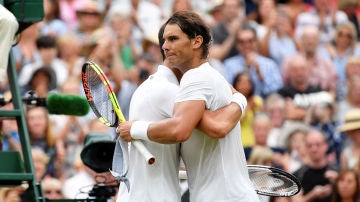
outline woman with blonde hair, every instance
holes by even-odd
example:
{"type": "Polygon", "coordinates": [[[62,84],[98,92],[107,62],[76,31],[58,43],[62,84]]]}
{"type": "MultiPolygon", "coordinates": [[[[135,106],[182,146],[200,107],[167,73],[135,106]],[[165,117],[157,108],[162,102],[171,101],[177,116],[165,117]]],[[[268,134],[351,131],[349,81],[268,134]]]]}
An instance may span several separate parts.
{"type": "Polygon", "coordinates": [[[47,172],[52,176],[61,177],[62,175],[64,163],[64,145],[61,139],[58,139],[54,132],[50,121],[49,120],[49,116],[46,107],[28,107],[25,112],[27,125],[29,134],[30,143],[32,147],[38,147],[42,149],[46,154],[49,158],[49,162],[47,168],[47,172]]]}
{"type": "Polygon", "coordinates": [[[360,49],[357,45],[357,35],[355,25],[351,22],[347,22],[337,26],[335,31],[335,35],[332,43],[327,44],[325,49],[320,53],[325,57],[331,60],[335,65],[336,71],[338,75],[339,79],[339,83],[337,89],[337,100],[342,101],[344,98],[344,94],[342,90],[347,78],[345,73],[345,69],[348,58],[352,56],[360,56],[360,49]]]}
{"type": "Polygon", "coordinates": [[[338,10],[345,12],[350,22],[352,22],[355,26],[357,34],[357,39],[360,39],[360,19],[359,10],[360,2],[357,0],[338,0],[338,10]]]}
{"type": "Polygon", "coordinates": [[[258,146],[258,145],[253,147],[249,158],[248,160],[248,164],[251,165],[261,165],[272,166],[273,164],[274,153],[273,152],[269,147],[263,146],[258,146]]]}

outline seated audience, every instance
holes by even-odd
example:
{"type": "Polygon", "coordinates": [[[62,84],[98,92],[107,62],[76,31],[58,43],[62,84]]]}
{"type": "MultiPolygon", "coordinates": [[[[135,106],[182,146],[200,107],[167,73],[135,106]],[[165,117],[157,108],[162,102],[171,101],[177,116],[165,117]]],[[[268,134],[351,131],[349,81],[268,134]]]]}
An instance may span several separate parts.
{"type": "Polygon", "coordinates": [[[327,156],[328,144],[325,136],[321,131],[313,129],[309,131],[306,135],[305,139],[306,147],[308,155],[308,159],[299,169],[294,172],[294,175],[301,181],[302,187],[301,191],[297,195],[293,196],[293,201],[306,201],[323,202],[327,202],[331,200],[332,186],[333,181],[337,175],[338,168],[328,162],[327,156]]]}
{"type": "Polygon", "coordinates": [[[360,156],[360,108],[357,108],[346,113],[344,118],[345,120],[343,124],[339,127],[339,131],[345,134],[350,140],[349,145],[345,145],[345,146],[341,154],[341,167],[345,169],[355,169],[359,170],[360,168],[358,166],[360,162],[359,160],[360,156]]]}
{"type": "Polygon", "coordinates": [[[332,198],[332,202],[358,202],[360,198],[359,197],[359,189],[360,191],[358,172],[354,170],[350,169],[344,169],[339,172],[339,173],[334,183],[333,188],[332,198]]]}

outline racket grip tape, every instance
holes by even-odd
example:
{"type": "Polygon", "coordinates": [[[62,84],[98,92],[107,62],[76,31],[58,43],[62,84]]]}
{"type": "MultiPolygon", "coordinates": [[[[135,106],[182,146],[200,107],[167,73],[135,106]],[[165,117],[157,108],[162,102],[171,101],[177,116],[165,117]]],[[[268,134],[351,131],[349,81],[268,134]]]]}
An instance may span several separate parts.
{"type": "Polygon", "coordinates": [[[179,179],[182,180],[186,180],[187,178],[187,172],[184,170],[179,170],[179,179]]]}
{"type": "Polygon", "coordinates": [[[155,163],[155,158],[148,150],[144,145],[142,142],[135,140],[133,141],[132,142],[132,143],[136,148],[143,156],[148,164],[150,165],[154,163],[155,163]]]}

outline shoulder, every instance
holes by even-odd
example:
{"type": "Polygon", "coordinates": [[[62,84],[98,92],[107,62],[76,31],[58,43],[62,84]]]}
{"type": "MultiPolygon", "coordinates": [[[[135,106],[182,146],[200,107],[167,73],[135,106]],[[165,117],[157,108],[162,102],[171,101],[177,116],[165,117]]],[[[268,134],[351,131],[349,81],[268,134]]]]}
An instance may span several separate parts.
{"type": "Polygon", "coordinates": [[[157,93],[162,94],[166,94],[166,92],[171,91],[178,89],[178,85],[176,85],[170,82],[165,78],[157,75],[152,75],[139,86],[136,91],[142,91],[143,93],[150,94],[157,93]]]}
{"type": "Polygon", "coordinates": [[[309,169],[310,168],[306,165],[302,165],[300,168],[293,173],[297,178],[302,179],[304,175],[309,169]]]}
{"type": "Polygon", "coordinates": [[[192,83],[191,84],[210,81],[209,80],[209,75],[213,74],[212,73],[212,71],[210,68],[204,67],[198,67],[187,71],[183,76],[181,79],[180,83],[180,87],[181,86],[192,83]]]}

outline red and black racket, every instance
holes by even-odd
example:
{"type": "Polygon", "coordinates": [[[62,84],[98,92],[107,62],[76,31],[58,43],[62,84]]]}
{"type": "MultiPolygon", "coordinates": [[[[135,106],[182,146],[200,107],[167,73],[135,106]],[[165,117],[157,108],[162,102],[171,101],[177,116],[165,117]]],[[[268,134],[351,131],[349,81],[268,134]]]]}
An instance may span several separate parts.
{"type": "MultiPolygon", "coordinates": [[[[121,109],[116,97],[116,95],[108,79],[100,67],[95,63],[88,60],[82,67],[82,78],[83,88],[88,102],[91,108],[94,113],[102,123],[109,127],[117,127],[119,123],[126,121],[124,117],[121,109]]],[[[155,162],[155,158],[147,149],[142,142],[135,140],[132,143],[144,157],[148,164],[152,164],[155,162]]]]}

